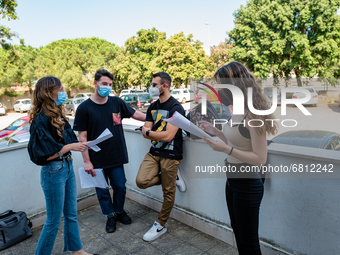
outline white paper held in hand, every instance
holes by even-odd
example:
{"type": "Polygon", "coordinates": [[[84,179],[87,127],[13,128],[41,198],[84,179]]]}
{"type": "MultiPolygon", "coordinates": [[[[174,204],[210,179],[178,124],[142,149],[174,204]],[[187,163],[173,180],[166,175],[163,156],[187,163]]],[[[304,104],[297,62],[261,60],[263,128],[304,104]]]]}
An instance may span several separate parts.
{"type": "Polygon", "coordinates": [[[98,138],[94,140],[89,142],[88,144],[88,148],[89,147],[96,152],[100,151],[101,150],[97,145],[97,144],[102,142],[108,139],[114,135],[108,130],[110,129],[106,128],[98,138]]]}
{"type": "Polygon", "coordinates": [[[210,139],[216,141],[211,136],[198,127],[193,123],[191,122],[186,118],[178,112],[176,111],[171,118],[165,119],[164,120],[184,130],[201,138],[204,137],[206,137],[210,139]]]}
{"type": "Polygon", "coordinates": [[[84,167],[81,167],[78,169],[80,178],[81,186],[83,188],[90,188],[94,187],[103,188],[108,188],[108,185],[106,180],[104,176],[103,169],[94,169],[96,176],[93,177],[89,174],[85,172],[84,167]]]}

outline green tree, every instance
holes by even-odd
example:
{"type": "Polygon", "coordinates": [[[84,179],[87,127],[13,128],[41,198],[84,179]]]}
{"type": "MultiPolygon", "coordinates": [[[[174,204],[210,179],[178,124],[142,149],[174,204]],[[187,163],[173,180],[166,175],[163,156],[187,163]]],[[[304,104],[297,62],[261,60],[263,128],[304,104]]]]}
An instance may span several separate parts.
{"type": "Polygon", "coordinates": [[[169,39],[158,45],[155,59],[150,64],[150,70],[152,73],[160,71],[168,72],[171,76],[175,85],[178,86],[182,84],[188,85],[191,78],[195,78],[210,77],[215,69],[210,58],[205,53],[202,47],[202,43],[198,40],[194,41],[192,33],[186,36],[182,32],[170,37],[169,39]]]}
{"type": "Polygon", "coordinates": [[[224,65],[228,63],[230,58],[229,51],[232,47],[232,45],[228,43],[225,41],[226,42],[222,42],[217,46],[215,46],[211,47],[211,55],[210,57],[213,63],[216,67],[217,68],[219,68],[224,65]]]}
{"type": "Polygon", "coordinates": [[[235,20],[235,28],[228,33],[231,42],[234,47],[229,51],[231,57],[235,60],[243,62],[247,67],[251,69],[258,78],[267,78],[270,73],[273,75],[274,80],[279,77],[290,78],[291,74],[295,74],[297,78],[306,77],[312,77],[316,75],[320,77],[335,77],[339,76],[340,47],[340,18],[336,13],[340,6],[340,0],[250,0],[245,6],[241,6],[234,14],[235,20]]]}
{"type": "Polygon", "coordinates": [[[35,75],[39,78],[48,75],[52,75],[60,78],[68,92],[74,87],[82,89],[93,85],[94,75],[97,70],[103,68],[110,69],[110,62],[116,57],[119,52],[119,47],[103,39],[95,38],[82,38],[78,39],[64,39],[50,43],[44,47],[41,47],[38,55],[34,62],[35,75]]]}
{"type": "Polygon", "coordinates": [[[133,85],[148,85],[152,73],[150,69],[150,63],[155,57],[156,51],[159,45],[163,43],[166,39],[165,33],[159,31],[155,28],[146,30],[142,29],[137,32],[137,36],[134,36],[128,39],[125,43],[125,47],[117,58],[112,64],[115,70],[115,73],[117,77],[117,81],[120,82],[120,89],[126,88],[133,85]]]}
{"type": "MultiPolygon", "coordinates": [[[[0,0],[0,20],[6,18],[9,20],[13,20],[17,19],[17,17],[15,13],[15,9],[17,6],[17,2],[14,0],[0,0]]],[[[15,33],[11,32],[9,28],[0,24],[0,46],[5,49],[8,49],[10,46],[8,40],[11,40],[12,37],[17,35],[15,33]]]]}

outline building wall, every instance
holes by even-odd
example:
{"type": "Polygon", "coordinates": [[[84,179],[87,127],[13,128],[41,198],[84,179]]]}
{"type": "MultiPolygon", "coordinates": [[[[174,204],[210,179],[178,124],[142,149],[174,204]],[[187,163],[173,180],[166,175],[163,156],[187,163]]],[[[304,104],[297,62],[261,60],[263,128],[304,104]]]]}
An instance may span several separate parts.
{"type": "MultiPolygon", "coordinates": [[[[273,246],[295,254],[339,254],[340,245],[338,241],[340,234],[340,200],[339,196],[340,158],[340,153],[323,150],[276,144],[271,144],[269,148],[269,163],[277,165],[281,164],[288,165],[293,163],[302,164],[334,164],[334,173],[330,175],[311,175],[307,178],[290,175],[288,179],[283,175],[268,175],[265,184],[265,192],[260,211],[260,237],[262,241],[273,246]]],[[[185,157],[180,166],[188,188],[186,192],[182,193],[177,191],[175,205],[185,211],[194,213],[198,217],[230,227],[230,222],[225,200],[225,188],[226,178],[225,173],[212,174],[206,173],[195,173],[195,166],[206,165],[223,165],[225,155],[213,151],[202,140],[184,140],[184,153],[185,157]]],[[[8,209],[25,211],[29,216],[45,210],[45,204],[40,184],[40,168],[29,161],[26,145],[22,145],[12,150],[0,148],[0,185],[1,189],[0,206],[0,212],[8,209]]],[[[150,147],[150,141],[143,138],[140,132],[134,130],[125,128],[125,135],[129,156],[129,163],[125,165],[128,190],[136,190],[146,197],[153,197],[162,200],[162,190],[159,186],[141,190],[135,185],[135,180],[140,164],[150,147]]],[[[75,171],[83,164],[80,152],[73,152],[75,171]]],[[[81,189],[77,171],[76,172],[79,198],[94,191],[94,189],[81,189]]]]}

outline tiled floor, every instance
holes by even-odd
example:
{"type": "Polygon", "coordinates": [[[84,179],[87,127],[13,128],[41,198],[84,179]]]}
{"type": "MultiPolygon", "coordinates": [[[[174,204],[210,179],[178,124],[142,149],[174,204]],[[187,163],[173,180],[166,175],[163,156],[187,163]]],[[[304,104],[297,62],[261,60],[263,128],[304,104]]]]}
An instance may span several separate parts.
{"type": "MultiPolygon", "coordinates": [[[[144,242],[142,239],[143,234],[148,230],[157,218],[158,213],[151,209],[127,198],[125,207],[132,219],[132,224],[128,225],[124,225],[118,222],[116,232],[108,234],[105,229],[106,218],[101,215],[101,211],[99,206],[95,206],[80,212],[78,216],[80,233],[83,246],[87,252],[98,253],[101,255],[130,254],[152,255],[165,254],[173,255],[177,254],[190,255],[208,254],[215,255],[223,254],[238,255],[237,250],[233,247],[194,229],[180,222],[170,218],[167,223],[168,231],[164,235],[152,242],[144,242]]],[[[34,231],[33,237],[0,252],[0,255],[29,255],[33,254],[41,231],[40,229],[34,231]]],[[[63,226],[61,225],[57,236],[52,254],[64,255],[73,254],[70,252],[63,253],[63,226]]]]}

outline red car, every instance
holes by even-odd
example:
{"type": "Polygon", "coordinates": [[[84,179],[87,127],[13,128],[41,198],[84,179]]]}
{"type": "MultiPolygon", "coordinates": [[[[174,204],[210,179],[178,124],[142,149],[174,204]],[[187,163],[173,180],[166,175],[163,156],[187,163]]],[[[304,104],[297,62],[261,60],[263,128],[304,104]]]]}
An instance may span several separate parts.
{"type": "Polygon", "coordinates": [[[23,126],[27,123],[29,122],[29,116],[24,116],[11,123],[9,126],[4,129],[0,131],[0,138],[3,138],[7,136],[19,128],[23,126]]]}

